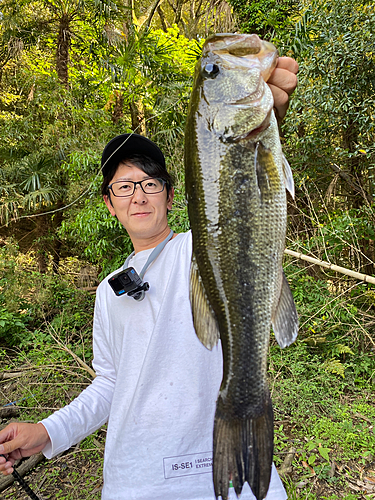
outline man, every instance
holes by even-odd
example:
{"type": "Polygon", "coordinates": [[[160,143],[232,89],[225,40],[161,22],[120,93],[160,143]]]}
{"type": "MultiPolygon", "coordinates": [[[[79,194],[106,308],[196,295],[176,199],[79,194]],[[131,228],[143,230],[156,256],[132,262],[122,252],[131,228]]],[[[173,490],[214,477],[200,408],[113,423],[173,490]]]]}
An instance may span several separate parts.
{"type": "MultiPolygon", "coordinates": [[[[108,427],[104,463],[104,484],[102,494],[103,500],[179,500],[208,500],[214,498],[211,474],[212,466],[212,432],[215,403],[222,377],[222,359],[219,345],[209,352],[198,340],[193,329],[189,297],[189,277],[191,253],[191,233],[174,235],[168,226],[167,211],[171,209],[174,193],[163,155],[157,146],[145,137],[125,133],[109,142],[103,152],[102,163],[103,180],[102,193],[110,213],[117,218],[128,232],[134,247],[134,253],[127,259],[124,268],[132,266],[151,285],[142,298],[122,293],[121,287],[114,287],[116,294],[109,284],[118,272],[113,273],[98,286],[93,331],[95,380],[71,404],[37,424],[9,424],[0,434],[0,453],[7,455],[7,461],[0,456],[0,471],[5,475],[10,474],[15,460],[42,451],[48,459],[78,442],[108,421],[108,427]]],[[[284,117],[288,104],[288,96],[296,86],[297,63],[289,58],[280,58],[278,65],[269,81],[279,118],[284,117]]],[[[284,500],[287,495],[274,468],[267,499],[284,500]]],[[[254,499],[250,488],[245,484],[241,499],[254,499]]],[[[236,498],[231,488],[229,498],[236,498]]]]}

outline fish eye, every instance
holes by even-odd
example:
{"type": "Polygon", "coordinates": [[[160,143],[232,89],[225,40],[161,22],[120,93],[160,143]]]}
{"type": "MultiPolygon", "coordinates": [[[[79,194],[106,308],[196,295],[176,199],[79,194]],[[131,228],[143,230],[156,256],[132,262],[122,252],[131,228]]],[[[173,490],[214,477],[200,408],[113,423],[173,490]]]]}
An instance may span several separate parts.
{"type": "Polygon", "coordinates": [[[205,65],[203,69],[203,76],[207,78],[214,78],[218,75],[219,71],[219,67],[217,65],[210,63],[209,63],[205,65]]]}

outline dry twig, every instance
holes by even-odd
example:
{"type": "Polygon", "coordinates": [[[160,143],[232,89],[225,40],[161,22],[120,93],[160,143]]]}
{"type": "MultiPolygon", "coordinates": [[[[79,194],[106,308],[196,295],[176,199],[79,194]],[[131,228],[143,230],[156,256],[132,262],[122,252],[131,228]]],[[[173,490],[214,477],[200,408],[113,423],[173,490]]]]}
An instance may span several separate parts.
{"type": "Polygon", "coordinates": [[[81,366],[90,374],[92,378],[96,377],[95,371],[91,368],[81,359],[70,349],[60,341],[57,337],[53,335],[51,331],[52,326],[51,328],[48,328],[51,336],[56,343],[64,350],[70,354],[77,363],[81,366]]]}
{"type": "Polygon", "coordinates": [[[322,260],[314,258],[304,254],[287,249],[284,250],[285,254],[292,256],[301,260],[309,262],[342,274],[347,275],[365,282],[368,283],[375,284],[375,277],[356,272],[349,269],[343,268],[344,267],[334,265],[322,260]]]}

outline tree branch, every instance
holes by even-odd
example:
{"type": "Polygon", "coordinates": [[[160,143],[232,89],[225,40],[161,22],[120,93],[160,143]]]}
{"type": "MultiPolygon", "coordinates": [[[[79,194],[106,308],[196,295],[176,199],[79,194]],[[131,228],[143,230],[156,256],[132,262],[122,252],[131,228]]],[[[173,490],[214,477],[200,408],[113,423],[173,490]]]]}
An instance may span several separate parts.
{"type": "Polygon", "coordinates": [[[326,262],[291,250],[285,249],[284,253],[288,255],[292,256],[304,261],[309,262],[342,274],[347,275],[365,282],[370,283],[375,285],[375,277],[360,273],[326,262]]]}
{"type": "Polygon", "coordinates": [[[144,15],[141,16],[138,20],[138,24],[139,28],[143,27],[144,25],[145,29],[148,29],[151,23],[153,17],[158,7],[162,4],[164,0],[156,0],[153,4],[149,6],[144,15]]]}

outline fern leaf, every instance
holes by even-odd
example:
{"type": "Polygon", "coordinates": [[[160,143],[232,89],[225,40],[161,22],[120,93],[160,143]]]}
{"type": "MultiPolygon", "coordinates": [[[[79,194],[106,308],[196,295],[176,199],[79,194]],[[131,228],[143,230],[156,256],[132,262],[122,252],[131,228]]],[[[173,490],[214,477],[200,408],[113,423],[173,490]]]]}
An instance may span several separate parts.
{"type": "Polygon", "coordinates": [[[345,367],[339,360],[335,359],[331,359],[326,361],[322,365],[325,370],[330,373],[335,373],[339,375],[344,378],[345,378],[345,367]]]}

